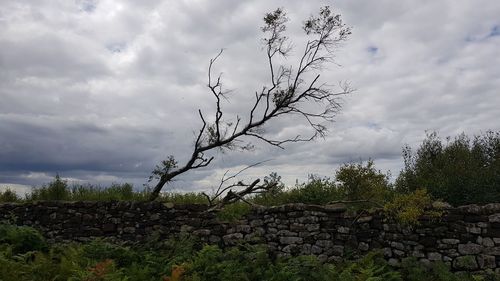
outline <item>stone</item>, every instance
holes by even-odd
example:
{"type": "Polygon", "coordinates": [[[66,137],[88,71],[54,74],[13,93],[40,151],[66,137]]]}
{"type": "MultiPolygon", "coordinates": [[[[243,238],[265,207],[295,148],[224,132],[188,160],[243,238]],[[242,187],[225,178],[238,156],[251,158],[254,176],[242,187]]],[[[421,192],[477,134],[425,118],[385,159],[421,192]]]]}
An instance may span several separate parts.
{"type": "Polygon", "coordinates": [[[395,267],[399,267],[400,265],[400,264],[399,260],[394,258],[390,258],[388,261],[388,264],[391,266],[395,267]]]}
{"type": "Polygon", "coordinates": [[[459,244],[458,247],[458,252],[463,255],[473,255],[481,253],[481,252],[483,248],[482,246],[474,243],[468,243],[466,244],[459,244]]]}
{"type": "Polygon", "coordinates": [[[451,209],[452,207],[449,203],[441,201],[435,201],[432,203],[432,207],[435,209],[451,209]]]}
{"type": "Polygon", "coordinates": [[[461,270],[475,270],[479,268],[479,267],[474,256],[469,255],[467,256],[461,256],[454,259],[452,264],[454,269],[461,270]]]}
{"type": "Polygon", "coordinates": [[[280,237],[280,243],[283,244],[287,245],[292,244],[299,244],[303,242],[303,238],[297,237],[280,237]]]}
{"type": "Polygon", "coordinates": [[[368,251],[369,249],[369,244],[364,242],[360,242],[358,246],[358,249],[361,251],[368,251]]]}
{"type": "Polygon", "coordinates": [[[320,229],[320,225],[318,224],[308,224],[306,225],[305,225],[307,230],[311,232],[314,231],[316,231],[320,229]]]}
{"type": "Polygon", "coordinates": [[[500,256],[500,246],[495,246],[497,247],[490,247],[485,249],[485,254],[491,255],[500,256]]]}
{"type": "Polygon", "coordinates": [[[461,211],[462,213],[467,214],[473,214],[477,215],[481,214],[482,210],[482,209],[479,205],[473,204],[469,205],[461,206],[460,205],[457,209],[461,211]]]}
{"type": "Polygon", "coordinates": [[[373,220],[373,217],[371,216],[362,216],[364,217],[360,217],[357,221],[359,223],[367,223],[373,220]]]}
{"type": "Polygon", "coordinates": [[[304,224],[309,224],[318,222],[320,220],[317,217],[313,216],[308,216],[304,217],[301,217],[297,219],[299,223],[304,224]]]}
{"type": "Polygon", "coordinates": [[[284,247],[283,246],[282,250],[284,253],[288,253],[293,255],[294,254],[298,254],[300,252],[300,248],[296,245],[288,245],[284,247]]]}
{"type": "Polygon", "coordinates": [[[405,249],[404,244],[403,244],[399,242],[391,242],[391,247],[399,250],[403,250],[405,249]]]}
{"type": "Polygon", "coordinates": [[[248,225],[237,225],[235,228],[235,232],[248,233],[252,232],[251,231],[251,227],[248,225]]]}
{"type": "Polygon", "coordinates": [[[306,230],[306,229],[305,225],[297,223],[292,223],[290,226],[290,230],[295,232],[299,232],[305,230],[306,230]]]}
{"type": "Polygon", "coordinates": [[[281,230],[279,231],[278,231],[277,235],[280,236],[297,236],[298,234],[299,233],[288,231],[290,230],[281,230]]]}
{"type": "Polygon", "coordinates": [[[461,241],[457,239],[443,239],[440,241],[444,244],[454,245],[459,243],[461,241]]]}
{"type": "Polygon", "coordinates": [[[243,234],[239,233],[232,233],[234,234],[229,234],[222,237],[224,238],[222,238],[224,242],[225,243],[229,245],[233,245],[237,243],[239,241],[243,239],[243,234]]]}
{"type": "Polygon", "coordinates": [[[331,235],[327,233],[320,233],[316,235],[316,239],[320,240],[324,240],[332,238],[331,237],[331,235]]]}
{"type": "Polygon", "coordinates": [[[488,219],[489,222],[492,223],[497,222],[495,223],[500,223],[500,213],[496,214],[494,214],[489,216],[488,219]]]}
{"type": "Polygon", "coordinates": [[[218,243],[222,240],[221,239],[219,236],[214,235],[210,235],[209,238],[209,242],[212,243],[218,243]]]}
{"type": "Polygon", "coordinates": [[[494,241],[492,241],[494,240],[488,237],[482,239],[482,243],[481,244],[486,247],[494,247],[495,245],[494,241]]]}
{"type": "Polygon", "coordinates": [[[331,247],[331,251],[332,255],[337,256],[343,256],[344,254],[344,246],[338,245],[334,245],[336,246],[331,247]]]}
{"type": "Polygon", "coordinates": [[[275,234],[279,231],[276,229],[277,228],[271,227],[267,229],[267,232],[273,234],[275,234]]]}
{"type": "Polygon", "coordinates": [[[492,269],[496,267],[496,261],[495,256],[485,255],[479,255],[477,256],[477,260],[479,267],[479,268],[484,269],[488,268],[492,268],[492,269]]]}
{"type": "Polygon", "coordinates": [[[400,250],[394,249],[393,252],[394,255],[399,257],[403,257],[405,256],[405,252],[400,250]]]}
{"type": "Polygon", "coordinates": [[[343,226],[339,226],[337,229],[337,232],[343,234],[348,234],[350,233],[350,229],[347,227],[343,226]]]}
{"type": "Polygon", "coordinates": [[[173,209],[175,205],[173,204],[175,203],[169,202],[165,203],[163,203],[163,207],[164,206],[168,209],[173,209]]]}
{"type": "Polygon", "coordinates": [[[133,227],[125,227],[124,229],[123,227],[123,232],[126,233],[131,234],[135,233],[136,229],[133,227]]]}
{"type": "Polygon", "coordinates": [[[392,257],[392,249],[388,247],[387,247],[383,249],[383,253],[384,257],[388,258],[391,257],[392,257]]]}
{"type": "Polygon", "coordinates": [[[323,248],[329,248],[333,246],[333,242],[330,240],[317,240],[315,244],[316,245],[323,248]]]}
{"type": "Polygon", "coordinates": [[[250,222],[250,226],[253,227],[261,226],[265,224],[264,223],[263,220],[257,219],[258,220],[254,220],[250,222]]]}
{"type": "Polygon", "coordinates": [[[436,252],[431,252],[427,254],[427,259],[431,261],[441,261],[442,259],[442,255],[440,253],[436,252]]]}
{"type": "Polygon", "coordinates": [[[160,214],[156,213],[152,214],[151,214],[149,219],[153,221],[156,221],[160,219],[160,214]]]}
{"type": "Polygon", "coordinates": [[[481,234],[482,232],[480,227],[472,226],[468,226],[470,227],[466,227],[466,231],[469,233],[474,234],[481,234]]]}
{"type": "Polygon", "coordinates": [[[423,252],[415,250],[415,252],[414,250],[411,254],[412,257],[420,258],[424,258],[425,256],[425,254],[423,252]]]}
{"type": "Polygon", "coordinates": [[[311,254],[316,255],[317,255],[323,252],[323,249],[321,247],[314,245],[312,245],[311,248],[311,254]]]}
{"type": "Polygon", "coordinates": [[[199,236],[209,236],[211,233],[212,232],[208,229],[198,229],[200,230],[196,230],[192,232],[194,234],[192,235],[199,236]]]}

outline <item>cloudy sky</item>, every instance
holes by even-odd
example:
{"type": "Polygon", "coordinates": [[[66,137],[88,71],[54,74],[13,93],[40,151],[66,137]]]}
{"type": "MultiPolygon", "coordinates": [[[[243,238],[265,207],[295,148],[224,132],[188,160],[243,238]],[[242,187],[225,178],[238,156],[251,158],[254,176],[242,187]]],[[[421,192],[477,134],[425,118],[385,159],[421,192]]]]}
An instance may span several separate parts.
{"type": "MultiPolygon", "coordinates": [[[[343,100],[344,107],[336,122],[328,125],[329,136],[314,142],[289,145],[284,151],[255,141],[257,148],[251,152],[230,152],[215,154],[217,160],[209,167],[182,176],[169,188],[179,190],[210,189],[226,169],[237,170],[261,160],[271,160],[247,172],[247,177],[262,177],[275,170],[288,183],[305,180],[310,173],[329,177],[341,163],[372,158],[378,168],[396,175],[402,166],[401,149],[406,143],[416,148],[428,131],[437,131],[443,137],[465,132],[470,135],[500,128],[500,0],[356,1],[281,1],[267,0],[245,1],[219,0],[174,1],[54,0],[27,1],[1,0],[0,10],[0,186],[10,186],[22,193],[31,186],[49,182],[57,173],[71,181],[105,185],[111,182],[130,182],[141,189],[155,165],[171,153],[182,163],[189,154],[200,123],[197,113],[199,107],[208,115],[215,103],[206,86],[208,61],[222,48],[226,49],[215,71],[222,72],[225,84],[233,93],[224,105],[228,115],[245,112],[254,93],[269,81],[260,28],[265,13],[283,6],[290,17],[288,36],[295,42],[296,54],[303,48],[302,21],[326,4],[332,6],[354,30],[350,39],[336,51],[336,64],[325,69],[322,75],[323,82],[349,81],[357,91],[343,100]]],[[[283,118],[265,128],[271,135],[283,132],[303,132],[304,124],[283,118]]],[[[296,64],[296,57],[292,54],[287,63],[296,64]]]]}

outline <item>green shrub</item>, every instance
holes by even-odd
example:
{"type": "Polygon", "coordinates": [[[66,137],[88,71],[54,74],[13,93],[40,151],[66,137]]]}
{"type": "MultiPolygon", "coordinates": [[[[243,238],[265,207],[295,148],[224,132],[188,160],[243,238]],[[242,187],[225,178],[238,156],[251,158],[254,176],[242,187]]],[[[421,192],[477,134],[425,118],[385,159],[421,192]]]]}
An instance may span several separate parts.
{"type": "Polygon", "coordinates": [[[59,175],[57,175],[52,182],[39,188],[34,188],[31,193],[27,195],[27,199],[31,201],[40,200],[68,200],[70,195],[70,191],[68,187],[67,181],[61,179],[59,175]]]}
{"type": "Polygon", "coordinates": [[[320,204],[325,204],[329,202],[341,199],[341,195],[334,182],[327,178],[321,178],[310,174],[308,182],[294,185],[295,187],[288,189],[279,190],[272,194],[265,194],[259,195],[253,198],[252,201],[258,204],[267,206],[272,205],[278,205],[290,203],[320,204]]]}
{"type": "Polygon", "coordinates": [[[141,259],[139,255],[128,247],[118,245],[98,240],[96,240],[82,246],[83,253],[83,257],[93,260],[102,261],[102,260],[111,259],[115,261],[118,266],[124,267],[129,266],[135,262],[137,262],[141,259]]]}
{"type": "Polygon", "coordinates": [[[383,255],[379,252],[371,252],[358,261],[352,262],[348,262],[342,269],[337,276],[337,280],[354,281],[398,281],[402,281],[400,273],[395,271],[387,265],[387,262],[383,259],[383,255]]]}
{"type": "Polygon", "coordinates": [[[396,219],[401,224],[410,226],[417,225],[420,217],[425,216],[436,219],[442,215],[441,210],[432,210],[432,199],[425,189],[418,189],[413,192],[408,194],[398,194],[389,202],[385,203],[384,209],[389,215],[396,219]]]}
{"type": "Polygon", "coordinates": [[[0,203],[3,202],[16,202],[20,201],[20,197],[13,191],[9,188],[8,188],[3,191],[4,192],[0,191],[0,203]]]}
{"type": "Polygon", "coordinates": [[[43,251],[47,249],[47,245],[45,240],[41,234],[36,230],[30,227],[24,226],[19,226],[8,224],[0,224],[0,244],[6,244],[10,246],[14,254],[25,253],[29,251],[43,251]]]}
{"type": "Polygon", "coordinates": [[[208,204],[207,199],[202,193],[189,192],[185,193],[171,192],[167,192],[169,193],[164,193],[160,194],[160,198],[159,199],[157,199],[163,202],[170,202],[178,204],[208,204]]]}
{"type": "Polygon", "coordinates": [[[240,219],[251,211],[251,206],[246,203],[242,202],[236,202],[236,203],[228,205],[226,205],[223,209],[218,211],[217,213],[217,217],[221,220],[230,221],[235,221],[240,219]]]}
{"type": "Polygon", "coordinates": [[[404,167],[396,181],[396,188],[401,192],[410,192],[420,188],[426,188],[431,196],[436,199],[441,199],[454,205],[459,205],[476,203],[480,204],[500,201],[500,153],[500,131],[494,132],[490,131],[475,137],[472,140],[463,133],[451,140],[447,137],[447,142],[443,143],[436,133],[429,134],[414,154],[408,145],[403,149],[404,167]]]}
{"type": "Polygon", "coordinates": [[[402,263],[400,271],[405,280],[412,281],[425,281],[429,280],[438,281],[477,281],[481,280],[488,281],[486,280],[496,281],[500,280],[500,275],[491,273],[482,275],[464,272],[460,274],[455,274],[450,271],[450,267],[441,261],[431,263],[426,265],[420,262],[415,258],[405,258],[402,263]]]}
{"type": "Polygon", "coordinates": [[[359,163],[352,163],[344,164],[336,171],[335,178],[338,183],[338,188],[341,193],[343,198],[347,200],[370,200],[381,204],[388,199],[392,190],[389,181],[389,175],[384,174],[380,171],[375,169],[373,160],[369,160],[365,166],[363,162],[359,163]]]}

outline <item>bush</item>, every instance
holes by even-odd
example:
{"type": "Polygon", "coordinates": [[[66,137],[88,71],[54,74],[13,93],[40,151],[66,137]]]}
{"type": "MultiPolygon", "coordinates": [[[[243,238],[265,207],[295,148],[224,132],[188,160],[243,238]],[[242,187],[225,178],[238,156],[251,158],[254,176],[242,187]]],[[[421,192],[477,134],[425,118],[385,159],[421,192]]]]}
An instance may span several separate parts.
{"type": "Polygon", "coordinates": [[[380,171],[375,169],[373,160],[369,160],[366,164],[366,166],[362,163],[352,163],[344,164],[336,171],[335,178],[338,183],[338,188],[344,198],[348,200],[370,200],[379,203],[385,202],[392,190],[388,180],[389,175],[384,174],[380,171]]]}
{"type": "Polygon", "coordinates": [[[82,246],[83,256],[89,259],[101,261],[102,260],[111,259],[115,261],[118,266],[125,267],[129,266],[135,262],[140,261],[141,257],[134,251],[127,247],[122,246],[105,242],[99,240],[95,240],[88,244],[82,246]]]}
{"type": "Polygon", "coordinates": [[[17,226],[9,224],[0,224],[0,244],[7,244],[11,247],[14,254],[25,253],[29,251],[44,251],[48,248],[45,240],[41,234],[33,228],[24,226],[17,226]]]}
{"type": "Polygon", "coordinates": [[[2,192],[1,190],[0,193],[0,202],[16,202],[20,201],[20,199],[15,192],[14,192],[9,188],[7,188],[7,189],[2,192]]]}
{"type": "Polygon", "coordinates": [[[436,199],[441,199],[454,205],[459,205],[476,203],[481,204],[500,201],[500,132],[489,131],[482,135],[476,136],[472,140],[463,133],[452,140],[448,138],[446,143],[442,142],[436,133],[429,134],[414,154],[408,145],[403,149],[404,167],[396,181],[396,189],[401,192],[412,192],[419,188],[426,188],[431,196],[436,199]]]}
{"type": "Polygon", "coordinates": [[[438,210],[432,210],[432,199],[425,189],[417,189],[416,191],[408,194],[399,194],[394,197],[393,200],[385,204],[384,208],[386,212],[397,220],[401,224],[410,226],[418,224],[421,217],[425,215],[430,218],[438,218],[441,216],[442,212],[438,210]]]}
{"type": "Polygon", "coordinates": [[[27,195],[27,199],[31,201],[40,200],[68,200],[70,195],[70,191],[67,184],[67,181],[61,179],[59,175],[56,175],[53,181],[48,184],[43,186],[40,188],[34,188],[31,193],[32,194],[27,195]]]}

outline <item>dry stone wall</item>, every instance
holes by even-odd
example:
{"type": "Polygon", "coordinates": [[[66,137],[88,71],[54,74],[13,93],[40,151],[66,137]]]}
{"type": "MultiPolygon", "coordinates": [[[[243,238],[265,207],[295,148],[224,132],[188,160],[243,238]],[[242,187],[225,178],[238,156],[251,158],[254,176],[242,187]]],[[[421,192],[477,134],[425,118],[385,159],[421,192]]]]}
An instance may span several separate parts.
{"type": "Polygon", "coordinates": [[[157,232],[166,238],[185,232],[199,237],[202,241],[226,247],[240,243],[265,244],[278,255],[314,255],[325,261],[335,261],[344,257],[360,255],[374,249],[380,249],[391,264],[398,265],[405,257],[414,257],[423,262],[442,261],[450,265],[455,271],[476,271],[492,269],[500,272],[500,203],[481,206],[471,205],[447,209],[439,220],[422,219],[417,227],[403,227],[384,215],[382,211],[365,212],[360,214],[353,213],[340,206],[323,206],[296,204],[254,209],[240,220],[229,222],[219,220],[215,213],[207,213],[205,205],[176,205],[169,203],[164,204],[157,202],[117,202],[42,202],[18,204],[8,203],[0,204],[0,220],[7,219],[21,225],[28,225],[37,228],[51,241],[85,241],[99,237],[108,237],[112,239],[130,241],[142,241],[157,232]]]}

